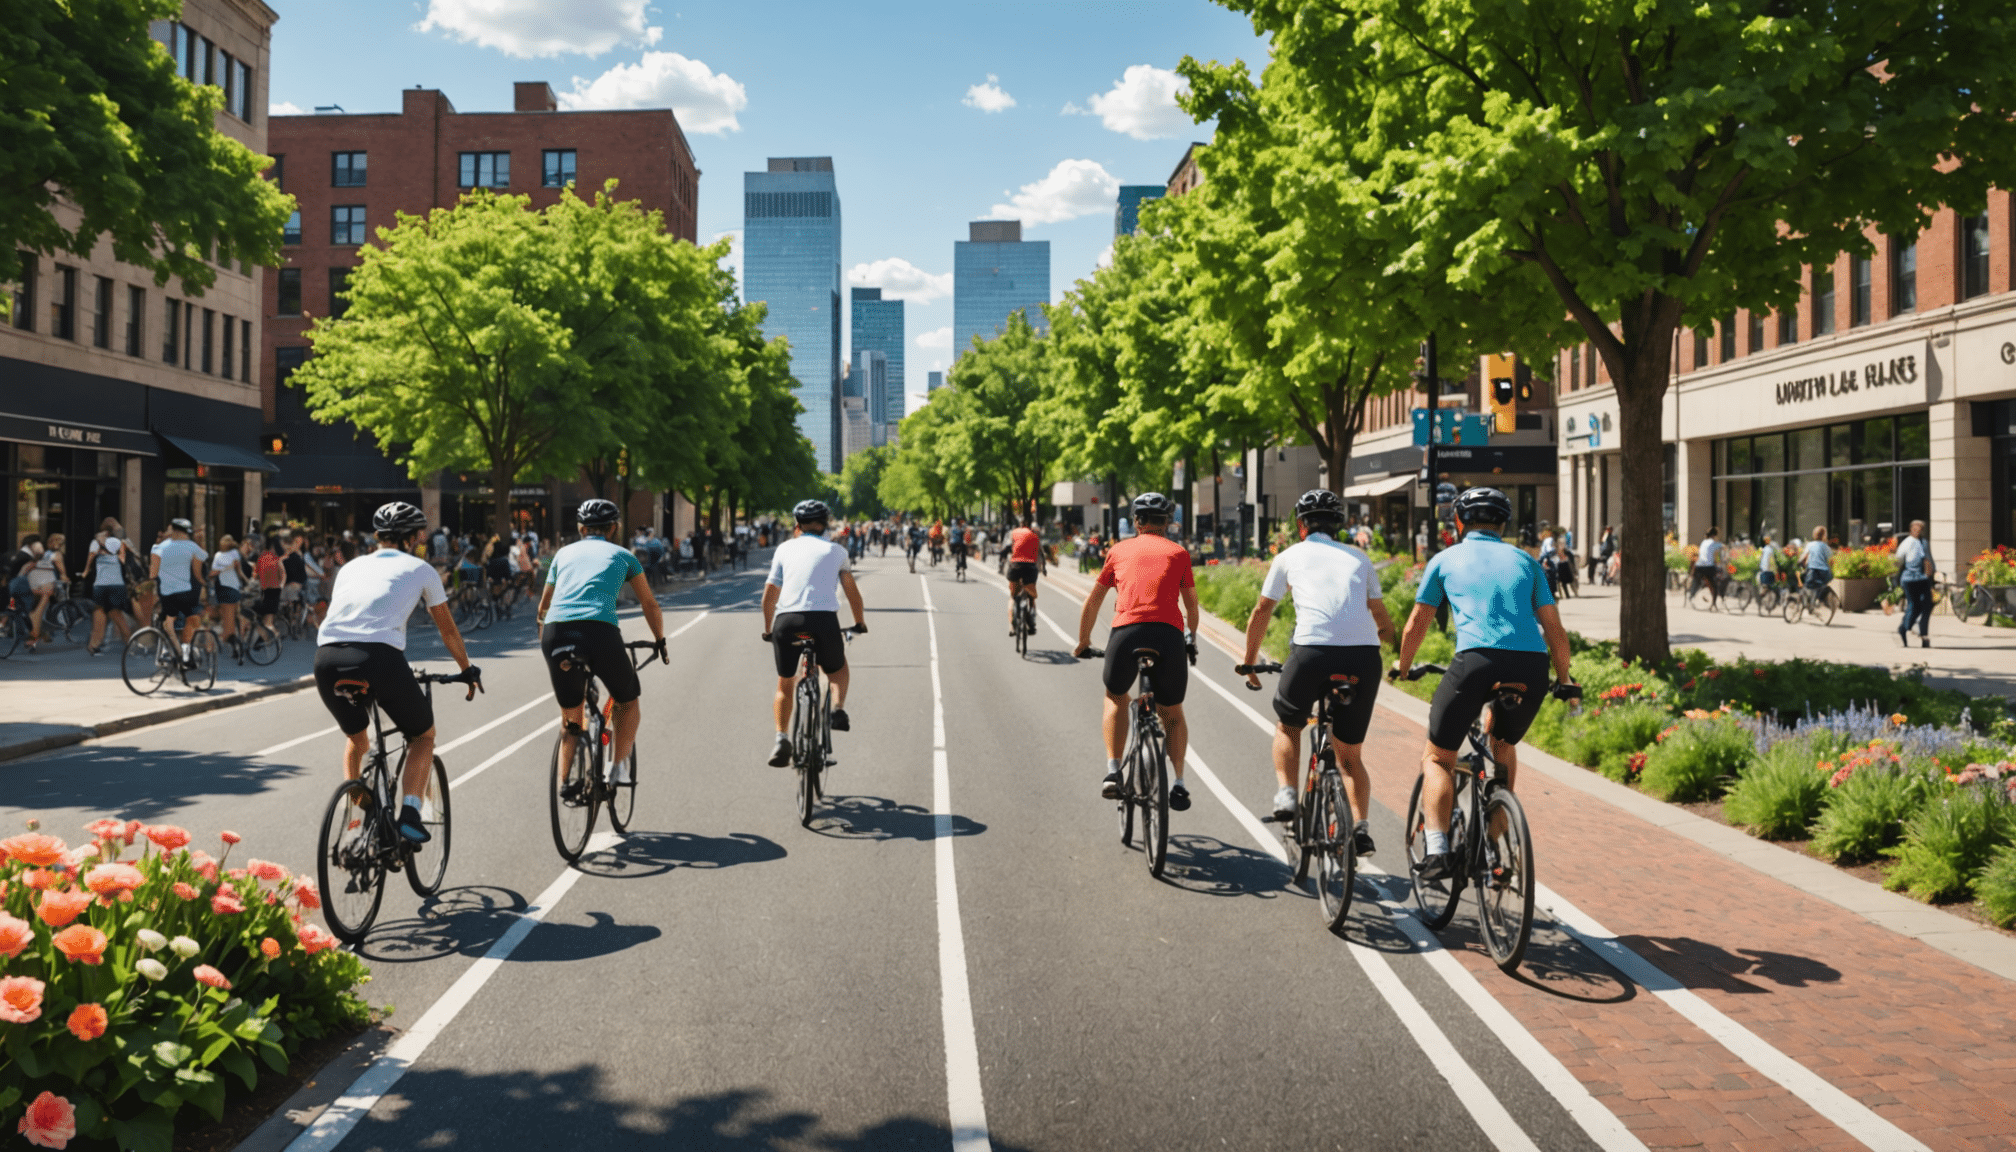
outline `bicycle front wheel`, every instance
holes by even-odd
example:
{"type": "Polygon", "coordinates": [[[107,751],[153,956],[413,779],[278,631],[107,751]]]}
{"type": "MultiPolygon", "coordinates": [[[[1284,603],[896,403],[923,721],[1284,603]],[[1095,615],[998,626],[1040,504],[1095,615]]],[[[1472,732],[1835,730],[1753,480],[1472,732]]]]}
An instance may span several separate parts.
{"type": "Polygon", "coordinates": [[[1158,879],[1162,878],[1166,869],[1168,842],[1168,771],[1163,742],[1159,733],[1151,732],[1144,733],[1136,758],[1136,797],[1142,808],[1143,847],[1150,875],[1158,879]]]}
{"type": "Polygon", "coordinates": [[[332,932],[345,943],[356,944],[365,936],[376,917],[383,896],[384,864],[379,842],[375,795],[360,781],[346,781],[338,787],[327,808],[318,841],[317,874],[324,917],[332,932]]]}
{"type": "Polygon", "coordinates": [[[1325,773],[1317,789],[1311,830],[1315,839],[1317,888],[1328,927],[1334,932],[1340,930],[1346,921],[1351,903],[1356,860],[1351,813],[1340,778],[1335,773],[1325,773]]]}
{"type": "Polygon", "coordinates": [[[282,653],[282,639],[276,630],[262,623],[252,628],[245,640],[247,657],[256,665],[263,666],[274,664],[282,653]]]}
{"type": "Polygon", "coordinates": [[[445,875],[451,847],[449,781],[443,760],[437,755],[433,760],[421,806],[422,824],[431,836],[426,844],[417,848],[405,847],[404,871],[412,891],[424,899],[437,894],[445,875]]]}
{"type": "MultiPolygon", "coordinates": [[[[1406,819],[1406,852],[1414,897],[1424,923],[1432,930],[1439,930],[1447,926],[1454,914],[1462,883],[1460,872],[1454,871],[1440,880],[1425,880],[1421,878],[1417,867],[1426,855],[1426,834],[1425,815],[1421,802],[1422,781],[1417,778],[1410,798],[1406,819]]],[[[1453,821],[1461,817],[1460,811],[1453,814],[1450,840],[1453,848],[1457,841],[1457,826],[1453,821]]]]}
{"type": "Polygon", "coordinates": [[[1487,800],[1484,811],[1485,843],[1477,884],[1477,899],[1485,942],[1495,962],[1509,974],[1519,966],[1530,937],[1535,896],[1534,872],[1530,831],[1516,795],[1500,789],[1487,800]]]}
{"type": "Polygon", "coordinates": [[[1829,586],[1815,595],[1814,602],[1808,610],[1818,624],[1825,626],[1830,624],[1839,605],[1839,596],[1829,586]]]}
{"type": "Polygon", "coordinates": [[[814,677],[808,675],[801,679],[793,716],[796,781],[795,801],[800,825],[809,827],[817,806],[819,773],[823,767],[825,755],[821,710],[814,677]]]}
{"type": "Polygon", "coordinates": [[[639,759],[636,745],[634,742],[630,754],[625,763],[617,766],[613,771],[606,803],[612,827],[619,833],[628,833],[634,810],[639,759]]]}
{"type": "Polygon", "coordinates": [[[175,658],[172,640],[159,629],[147,627],[136,630],[126,641],[121,658],[122,675],[129,690],[144,697],[156,692],[174,671],[175,658]]]}
{"type": "Polygon", "coordinates": [[[593,764],[593,733],[592,725],[573,741],[572,762],[562,767],[571,735],[564,729],[556,738],[549,771],[549,806],[553,839],[559,854],[570,863],[577,862],[583,853],[594,824],[598,799],[593,764]]]}
{"type": "Polygon", "coordinates": [[[1727,610],[1733,613],[1742,614],[1749,610],[1756,598],[1756,587],[1745,580],[1732,583],[1724,599],[1724,604],[1727,610]]]}
{"type": "Polygon", "coordinates": [[[1806,608],[1804,591],[1789,591],[1786,596],[1782,612],[1783,618],[1788,624],[1797,624],[1803,617],[1806,608]]]}
{"type": "Polygon", "coordinates": [[[1685,598],[1687,606],[1691,609],[1699,611],[1708,611],[1713,607],[1714,599],[1714,594],[1711,586],[1705,582],[1696,582],[1689,590],[1685,598]]]}
{"type": "Polygon", "coordinates": [[[206,628],[199,628],[191,644],[191,660],[184,666],[183,677],[185,684],[195,691],[207,691],[214,686],[220,661],[218,641],[215,633],[206,628]]]}

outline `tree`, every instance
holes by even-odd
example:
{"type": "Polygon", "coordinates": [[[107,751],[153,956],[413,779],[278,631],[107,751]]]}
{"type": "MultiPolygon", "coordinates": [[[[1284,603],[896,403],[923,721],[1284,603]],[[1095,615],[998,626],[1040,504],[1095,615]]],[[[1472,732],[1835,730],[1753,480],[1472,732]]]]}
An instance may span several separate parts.
{"type": "Polygon", "coordinates": [[[930,393],[926,405],[905,417],[899,427],[899,445],[878,486],[878,497],[886,508],[944,516],[978,496],[965,486],[971,474],[961,466],[958,450],[964,440],[954,440],[953,431],[966,417],[972,401],[955,388],[945,388],[930,393]]]}
{"type": "Polygon", "coordinates": [[[1494,333],[1531,331],[1516,312],[1538,298],[1573,318],[1617,383],[1624,525],[1634,561],[1623,566],[1619,651],[1632,658],[1664,659],[1668,646],[1661,564],[1662,406],[1678,326],[1795,302],[1804,266],[1871,249],[1864,228],[1912,237],[1936,205],[1977,211],[1991,182],[2009,186],[2016,128],[2016,25],[2001,5],[1882,0],[1842,5],[1806,0],[1711,0],[1707,3],[1502,5],[1475,0],[1226,0],[1274,38],[1269,83],[1292,84],[1378,176],[1411,243],[1402,265],[1472,293],[1483,303],[1470,322],[1494,333]]]}
{"type": "Polygon", "coordinates": [[[896,454],[896,449],[887,445],[864,449],[847,458],[840,474],[838,487],[843,513],[848,516],[879,516],[886,508],[879,494],[883,477],[896,454]]]}
{"type": "Polygon", "coordinates": [[[1042,416],[1036,405],[1042,397],[1050,347],[1022,312],[1011,313],[999,337],[989,341],[978,340],[954,365],[952,384],[963,396],[961,418],[947,429],[951,452],[944,460],[951,492],[998,498],[1031,515],[1049,480],[1060,445],[1053,439],[1045,440],[1042,416]]]}
{"type": "Polygon", "coordinates": [[[665,233],[661,214],[613,200],[613,182],[588,203],[567,190],[548,210],[530,212],[528,198],[477,194],[423,217],[400,213],[396,227],[378,230],[382,246],[367,246],[350,281],[344,318],[318,317],[310,332],[315,355],[293,377],[318,421],[349,420],[389,446],[415,479],[437,470],[488,471],[497,533],[509,533],[509,487],[523,474],[568,474],[626,444],[695,455],[719,401],[719,346],[708,333],[717,292],[713,269],[720,250],[696,248],[665,233]]]}
{"type": "Polygon", "coordinates": [[[223,91],[180,78],[168,53],[149,34],[149,22],[179,16],[180,0],[0,0],[0,60],[7,62],[0,90],[0,284],[21,278],[20,252],[89,254],[101,238],[109,238],[116,258],[154,273],[158,284],[176,276],[191,293],[213,284],[216,266],[279,263],[281,232],[294,203],[258,174],[271,163],[216,129],[214,117],[223,106],[223,91]]]}

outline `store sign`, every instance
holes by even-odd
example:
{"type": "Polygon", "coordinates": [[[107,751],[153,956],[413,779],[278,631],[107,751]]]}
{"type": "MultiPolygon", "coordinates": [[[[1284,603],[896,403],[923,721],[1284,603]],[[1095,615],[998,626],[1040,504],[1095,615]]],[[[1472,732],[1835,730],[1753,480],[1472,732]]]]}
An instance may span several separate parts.
{"type": "Polygon", "coordinates": [[[1917,384],[1921,378],[1918,354],[1912,353],[1855,367],[1777,382],[1774,391],[1776,403],[1780,406],[1887,387],[1917,384]]]}
{"type": "Polygon", "coordinates": [[[1951,393],[1953,371],[1950,351],[1937,348],[1923,333],[1880,339],[1884,334],[1859,328],[1850,336],[1798,350],[1786,349],[1681,376],[1661,422],[1664,438],[1694,441],[1828,422],[1859,419],[1910,409],[1951,393]]]}
{"type": "Polygon", "coordinates": [[[153,456],[157,454],[153,436],[147,432],[0,413],[0,439],[92,450],[112,451],[153,456]]]}

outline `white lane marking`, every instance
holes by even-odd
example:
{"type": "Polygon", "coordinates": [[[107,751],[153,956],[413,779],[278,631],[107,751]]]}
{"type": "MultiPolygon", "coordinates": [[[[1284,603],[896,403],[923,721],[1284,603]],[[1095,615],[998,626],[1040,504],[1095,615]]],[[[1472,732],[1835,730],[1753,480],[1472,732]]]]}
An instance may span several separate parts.
{"type": "Polygon", "coordinates": [[[948,1112],[954,1152],[990,1152],[991,1144],[987,1123],[956,879],[941,673],[933,604],[926,578],[920,573],[928,627],[933,707],[934,838],[942,1025],[945,1041],[948,1112]]]}
{"type": "MultiPolygon", "coordinates": [[[[585,873],[570,867],[548,886],[479,960],[472,964],[408,1031],[395,1040],[346,1091],[303,1133],[289,1144],[286,1152],[323,1152],[336,1147],[394,1086],[481,989],[516,949],[585,873]]],[[[620,841],[621,837],[609,831],[592,837],[586,850],[599,853],[620,841]]]]}
{"type": "Polygon", "coordinates": [[[535,728],[529,733],[483,762],[450,782],[450,794],[466,782],[515,753],[536,738],[557,728],[561,720],[557,716],[535,728]]]}
{"type": "Polygon", "coordinates": [[[509,712],[447,743],[437,747],[436,754],[443,755],[479,737],[510,720],[553,698],[550,691],[538,696],[509,712]]]}
{"type": "Polygon", "coordinates": [[[713,610],[709,609],[701,612],[691,620],[674,631],[667,633],[665,637],[668,642],[676,638],[708,617],[713,610]]]}
{"type": "Polygon", "coordinates": [[[252,758],[259,758],[281,752],[339,731],[339,726],[332,725],[327,728],[288,740],[281,743],[253,753],[252,758]]]}

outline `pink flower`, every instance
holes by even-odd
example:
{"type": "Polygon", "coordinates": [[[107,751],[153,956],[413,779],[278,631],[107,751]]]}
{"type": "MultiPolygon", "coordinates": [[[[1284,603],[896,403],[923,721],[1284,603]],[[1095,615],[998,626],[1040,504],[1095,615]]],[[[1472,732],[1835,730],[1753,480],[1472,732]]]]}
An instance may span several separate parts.
{"type": "Polygon", "coordinates": [[[313,882],[306,879],[298,879],[291,895],[300,908],[308,910],[315,910],[321,908],[321,899],[318,890],[313,882]]]}
{"type": "Polygon", "coordinates": [[[198,965],[193,971],[193,975],[196,980],[211,987],[228,991],[232,986],[230,981],[217,969],[209,965],[198,965]]]}
{"type": "Polygon", "coordinates": [[[79,1040],[88,1042],[102,1036],[105,1032],[109,1023],[108,1013],[104,1007],[95,1003],[79,1004],[67,1020],[67,1027],[79,1040]]]}
{"type": "Polygon", "coordinates": [[[0,841],[0,850],[23,864],[38,868],[46,868],[62,863],[67,847],[62,840],[45,834],[31,832],[0,841]]]}
{"type": "Polygon", "coordinates": [[[321,951],[337,947],[339,942],[332,934],[316,925],[310,924],[300,929],[299,936],[302,947],[311,956],[321,951]]]}
{"type": "Polygon", "coordinates": [[[76,1135],[75,1108],[68,1100],[45,1090],[28,1106],[16,1129],[32,1144],[43,1148],[64,1149],[76,1135]]]}
{"type": "Polygon", "coordinates": [[[281,945],[273,937],[262,938],[259,947],[262,954],[268,961],[279,958],[281,951],[281,945]]]}
{"type": "Polygon", "coordinates": [[[207,881],[214,882],[218,879],[219,872],[217,863],[208,857],[194,864],[195,871],[207,881]]]}
{"type": "Polygon", "coordinates": [[[69,924],[85,911],[93,899],[88,892],[52,890],[44,892],[37,909],[38,918],[52,928],[60,928],[69,924]]]}
{"type": "Polygon", "coordinates": [[[184,847],[190,843],[192,837],[188,831],[178,826],[168,825],[154,825],[145,827],[143,831],[147,838],[165,852],[173,851],[184,847]]]}
{"type": "Polygon", "coordinates": [[[105,933],[84,924],[75,924],[55,934],[51,942],[70,962],[97,965],[102,963],[104,951],[108,943],[105,933]]]}
{"type": "Polygon", "coordinates": [[[80,867],[85,861],[97,858],[100,854],[100,847],[96,842],[66,852],[63,861],[64,866],[73,869],[80,867]]]}
{"type": "Polygon", "coordinates": [[[285,880],[288,874],[284,867],[276,863],[255,858],[249,862],[248,870],[250,874],[260,880],[277,883],[285,880]]]}
{"type": "Polygon", "coordinates": [[[85,826],[85,830],[99,840],[108,840],[123,837],[125,823],[114,818],[101,818],[91,822],[85,826]]]}
{"type": "Polygon", "coordinates": [[[34,936],[32,924],[0,910],[0,955],[11,959],[17,957],[33,942],[34,936]]]}
{"type": "Polygon", "coordinates": [[[113,896],[125,894],[145,884],[145,877],[136,867],[121,863],[107,863],[93,868],[84,878],[86,886],[93,892],[101,896],[113,896]]]}
{"type": "Polygon", "coordinates": [[[62,887],[61,878],[57,875],[46,870],[37,868],[29,870],[22,877],[24,883],[30,888],[36,890],[45,890],[62,887]]]}
{"type": "Polygon", "coordinates": [[[245,868],[228,869],[227,876],[234,880],[246,878],[249,874],[245,868]]]}
{"type": "Polygon", "coordinates": [[[0,1021],[15,1024],[32,1023],[40,1017],[45,985],[43,981],[31,977],[15,976],[0,979],[0,1021]]]}
{"type": "Polygon", "coordinates": [[[173,886],[173,892],[181,899],[185,901],[196,899],[199,894],[199,890],[185,882],[178,881],[173,886]]]}
{"type": "Polygon", "coordinates": [[[235,890],[226,887],[220,889],[212,898],[211,904],[213,912],[218,915],[231,915],[245,912],[245,907],[235,890]]]}
{"type": "Polygon", "coordinates": [[[228,845],[236,845],[242,841],[242,837],[238,834],[228,830],[221,833],[221,840],[228,845]]]}
{"type": "Polygon", "coordinates": [[[135,838],[139,835],[144,826],[142,822],[136,819],[126,821],[123,831],[124,843],[130,846],[135,838]]]}

